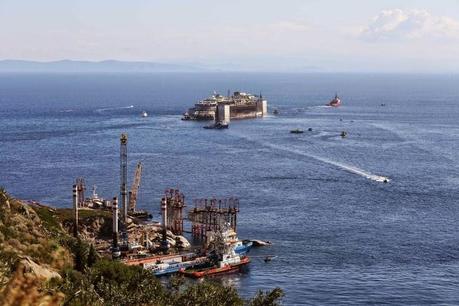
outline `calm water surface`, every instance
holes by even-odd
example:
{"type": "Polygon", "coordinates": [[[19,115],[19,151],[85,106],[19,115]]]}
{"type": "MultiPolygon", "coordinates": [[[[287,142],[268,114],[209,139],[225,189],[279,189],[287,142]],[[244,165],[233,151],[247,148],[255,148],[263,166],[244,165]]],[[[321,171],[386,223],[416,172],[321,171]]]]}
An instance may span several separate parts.
{"type": "Polygon", "coordinates": [[[119,181],[119,134],[126,131],[129,136],[129,171],[131,179],[137,160],[145,163],[138,205],[154,212],[159,219],[159,200],[165,188],[178,187],[184,192],[191,206],[193,198],[238,196],[240,200],[239,237],[272,240],[273,247],[252,250],[253,260],[249,274],[222,277],[222,281],[236,286],[245,297],[259,290],[279,286],[286,291],[285,304],[361,304],[386,303],[412,305],[459,304],[459,150],[459,76],[387,75],[231,74],[128,74],[124,75],[0,75],[0,124],[2,131],[0,142],[0,183],[18,198],[38,200],[55,206],[66,207],[71,206],[71,187],[75,177],[84,176],[88,185],[97,185],[99,194],[110,199],[117,193],[119,181]],[[227,89],[262,93],[269,101],[270,107],[279,109],[280,115],[256,120],[234,121],[226,131],[204,130],[201,123],[180,121],[180,114],[196,101],[216,90],[226,94],[227,89]],[[343,106],[336,109],[322,107],[336,92],[342,96],[343,106]],[[289,134],[292,128],[314,129],[301,135],[289,134]],[[267,254],[279,256],[270,263],[264,263],[261,257],[267,254]],[[377,182],[382,177],[390,177],[390,184],[377,182]],[[144,109],[151,115],[147,118],[139,118],[144,109]],[[349,138],[343,139],[338,135],[345,129],[349,138]]]}

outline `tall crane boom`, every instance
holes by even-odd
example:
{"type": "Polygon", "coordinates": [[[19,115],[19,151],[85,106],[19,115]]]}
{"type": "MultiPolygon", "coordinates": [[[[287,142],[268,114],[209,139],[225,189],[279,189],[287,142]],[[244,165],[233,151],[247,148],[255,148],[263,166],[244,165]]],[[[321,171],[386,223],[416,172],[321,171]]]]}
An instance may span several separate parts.
{"type": "Polygon", "coordinates": [[[135,173],[134,181],[131,187],[131,189],[129,193],[129,211],[131,212],[135,212],[136,210],[136,206],[138,190],[140,186],[141,177],[142,169],[142,163],[138,162],[135,173]]]}
{"type": "Polygon", "coordinates": [[[127,224],[127,211],[128,207],[127,198],[127,143],[128,139],[127,134],[121,134],[120,141],[120,192],[122,211],[122,215],[121,219],[123,224],[127,224]]]}

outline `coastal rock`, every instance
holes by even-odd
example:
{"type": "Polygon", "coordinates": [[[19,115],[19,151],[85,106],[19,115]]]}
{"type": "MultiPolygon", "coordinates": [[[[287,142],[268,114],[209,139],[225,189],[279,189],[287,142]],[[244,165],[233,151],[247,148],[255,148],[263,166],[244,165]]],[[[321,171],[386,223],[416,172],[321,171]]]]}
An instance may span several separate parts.
{"type": "Polygon", "coordinates": [[[176,235],[176,240],[180,241],[181,245],[184,249],[188,249],[192,246],[191,245],[187,239],[185,237],[178,235],[177,237],[176,235]]]}
{"type": "Polygon", "coordinates": [[[26,273],[30,273],[34,275],[38,278],[44,280],[49,280],[53,278],[56,278],[61,279],[61,276],[56,272],[36,263],[28,257],[24,257],[20,262],[24,267],[26,273]]]}
{"type": "Polygon", "coordinates": [[[175,247],[176,244],[176,240],[172,238],[169,238],[168,236],[167,241],[170,247],[175,247]]]}

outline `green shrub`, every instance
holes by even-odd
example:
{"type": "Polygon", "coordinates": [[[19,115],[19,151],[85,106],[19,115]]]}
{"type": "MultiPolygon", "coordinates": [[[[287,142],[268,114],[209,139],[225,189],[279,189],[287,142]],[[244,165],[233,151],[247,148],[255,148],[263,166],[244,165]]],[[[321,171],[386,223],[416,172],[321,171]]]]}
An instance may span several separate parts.
{"type": "Polygon", "coordinates": [[[283,290],[279,288],[276,288],[271,291],[265,292],[261,291],[258,291],[254,298],[253,298],[249,301],[249,305],[252,306],[276,306],[281,305],[281,299],[283,298],[284,294],[283,290]]]}

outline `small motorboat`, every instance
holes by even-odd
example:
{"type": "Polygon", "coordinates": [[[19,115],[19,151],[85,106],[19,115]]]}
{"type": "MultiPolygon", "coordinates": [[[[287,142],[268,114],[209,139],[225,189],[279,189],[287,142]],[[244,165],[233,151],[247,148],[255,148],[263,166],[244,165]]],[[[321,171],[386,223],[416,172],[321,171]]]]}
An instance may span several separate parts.
{"type": "Polygon", "coordinates": [[[186,121],[191,120],[192,120],[192,119],[188,112],[186,112],[182,115],[184,116],[180,119],[186,121]]]}
{"type": "Polygon", "coordinates": [[[311,132],[314,130],[312,128],[308,128],[308,131],[311,132]]]}
{"type": "Polygon", "coordinates": [[[347,137],[347,132],[346,131],[342,131],[340,134],[341,137],[343,138],[347,137]]]}
{"type": "Polygon", "coordinates": [[[300,129],[296,128],[298,129],[294,129],[290,131],[290,133],[295,134],[300,134],[304,133],[304,131],[300,129]]]}
{"type": "Polygon", "coordinates": [[[280,112],[276,109],[273,110],[273,115],[278,115],[279,113],[280,112]]]}
{"type": "Polygon", "coordinates": [[[265,262],[269,262],[273,260],[272,259],[276,258],[278,256],[276,256],[269,255],[265,257],[264,260],[265,262]]]}
{"type": "Polygon", "coordinates": [[[216,123],[211,125],[205,126],[203,127],[206,129],[227,129],[229,126],[229,124],[225,122],[218,122],[216,123]]]}
{"type": "Polygon", "coordinates": [[[143,111],[141,115],[141,117],[146,118],[144,117],[148,117],[148,113],[145,111],[143,111]]]}

